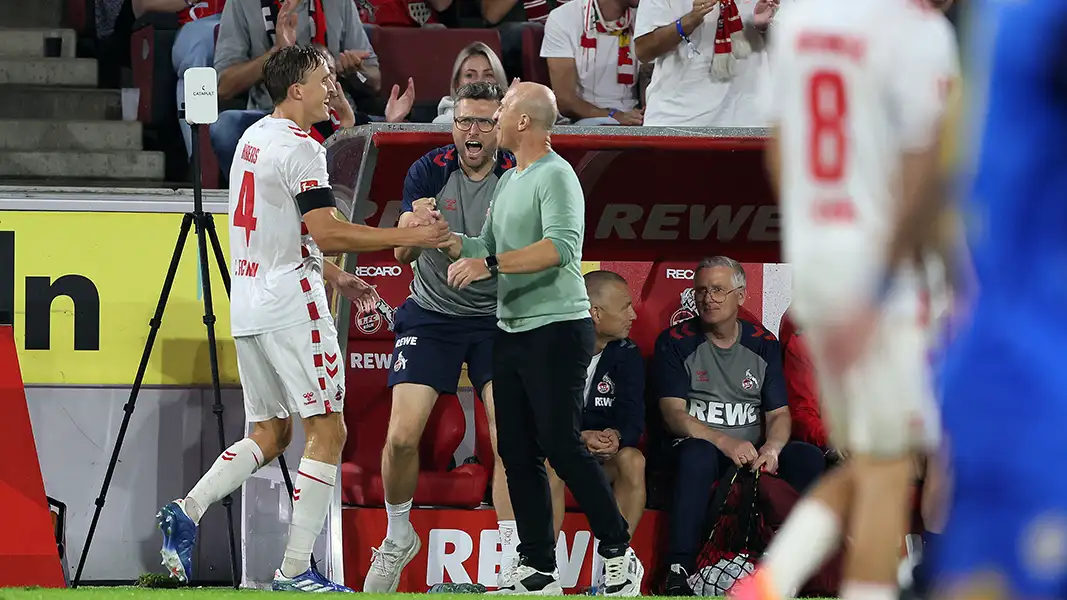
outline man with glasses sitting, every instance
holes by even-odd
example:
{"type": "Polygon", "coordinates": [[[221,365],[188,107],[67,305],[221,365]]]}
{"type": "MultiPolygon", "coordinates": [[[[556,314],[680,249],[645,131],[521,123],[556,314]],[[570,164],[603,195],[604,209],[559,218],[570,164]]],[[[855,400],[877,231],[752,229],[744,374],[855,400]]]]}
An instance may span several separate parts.
{"type": "MultiPolygon", "coordinates": [[[[497,329],[496,278],[477,282],[460,291],[448,285],[447,274],[451,261],[443,251],[400,247],[394,251],[398,262],[413,265],[414,275],[410,296],[395,313],[394,330],[396,339],[388,382],[392,390],[392,410],[381,464],[388,522],[386,538],[374,553],[363,591],[385,593],[396,591],[402,569],[417,555],[421,544],[408,518],[418,477],[419,441],[438,395],[456,393],[464,362],[470,379],[487,408],[492,434],[494,426],[491,378],[492,341],[497,329]]],[[[481,232],[498,180],[516,162],[510,154],[498,152],[495,114],[505,91],[491,82],[475,82],[457,89],[452,144],[431,151],[412,164],[405,179],[399,227],[416,226],[427,209],[439,211],[452,230],[476,237],[481,232]]],[[[501,540],[517,538],[502,467],[497,458],[493,491],[498,514],[502,512],[501,540]]]]}
{"type": "Polygon", "coordinates": [[[697,315],[664,331],[656,341],[649,380],[650,397],[657,401],[670,437],[678,471],[671,508],[664,596],[693,595],[687,580],[695,572],[695,560],[704,542],[700,535],[715,483],[731,464],[779,476],[801,494],[826,468],[822,451],[813,445],[790,441],[791,424],[779,342],[771,332],[738,318],[738,310],[746,296],[746,277],[743,267],[735,260],[723,256],[703,259],[695,270],[693,286],[697,315]]]}

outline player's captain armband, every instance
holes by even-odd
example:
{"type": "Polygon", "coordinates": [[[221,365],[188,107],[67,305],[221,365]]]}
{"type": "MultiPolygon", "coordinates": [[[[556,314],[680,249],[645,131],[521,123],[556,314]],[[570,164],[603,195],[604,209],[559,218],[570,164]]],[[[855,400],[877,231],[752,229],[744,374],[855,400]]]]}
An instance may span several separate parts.
{"type": "Polygon", "coordinates": [[[301,187],[302,191],[295,197],[299,208],[302,215],[314,210],[321,208],[335,208],[336,204],[332,189],[328,187],[311,187],[307,189],[303,188],[305,183],[317,183],[315,182],[302,182],[301,187]]]}

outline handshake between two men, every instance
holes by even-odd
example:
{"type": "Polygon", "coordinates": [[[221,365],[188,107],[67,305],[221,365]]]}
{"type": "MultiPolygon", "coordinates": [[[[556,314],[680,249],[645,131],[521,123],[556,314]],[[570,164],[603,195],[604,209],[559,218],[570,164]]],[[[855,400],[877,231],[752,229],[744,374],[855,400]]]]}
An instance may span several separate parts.
{"type": "Polygon", "coordinates": [[[490,278],[491,274],[483,258],[468,258],[460,259],[463,243],[461,237],[452,233],[447,222],[437,209],[436,199],[431,197],[417,200],[413,202],[411,211],[403,213],[398,222],[398,227],[432,227],[435,233],[440,232],[439,242],[435,247],[441,249],[454,261],[448,268],[448,284],[458,289],[464,289],[472,283],[490,278]]]}

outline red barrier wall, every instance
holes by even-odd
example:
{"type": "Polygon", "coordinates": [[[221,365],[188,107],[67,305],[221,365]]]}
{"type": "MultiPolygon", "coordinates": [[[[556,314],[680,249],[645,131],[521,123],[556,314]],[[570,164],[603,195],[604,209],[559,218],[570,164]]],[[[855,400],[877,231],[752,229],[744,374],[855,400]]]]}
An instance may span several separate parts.
{"type": "MultiPolygon", "coordinates": [[[[706,254],[728,254],[743,262],[777,262],[779,255],[779,220],[777,204],[769,186],[763,167],[763,139],[755,138],[692,137],[553,134],[553,148],[574,166],[586,194],[586,233],[583,260],[649,261],[664,260],[691,260],[706,254]]],[[[399,216],[404,176],[413,162],[430,150],[451,143],[451,134],[443,132],[390,131],[372,133],[369,148],[358,135],[330,144],[331,182],[356,191],[357,210],[370,226],[393,226],[399,216]]]]}
{"type": "Polygon", "coordinates": [[[20,586],[65,587],[50,511],[46,497],[21,376],[12,327],[0,325],[0,436],[6,452],[5,460],[0,461],[0,537],[0,588],[20,586]]]}
{"type": "MultiPolygon", "coordinates": [[[[411,513],[411,521],[423,544],[422,550],[403,572],[398,592],[425,592],[432,584],[441,582],[478,583],[495,588],[499,559],[496,514],[491,510],[414,509],[411,513]]],[[[384,509],[368,508],[347,508],[342,512],[346,585],[360,591],[371,559],[370,548],[378,546],[385,535],[387,519],[384,509]]],[[[591,585],[594,562],[593,539],[584,515],[577,513],[567,513],[557,547],[557,560],[565,592],[573,593],[591,585]]],[[[657,534],[664,530],[665,514],[655,511],[646,511],[631,543],[646,569],[644,593],[648,595],[653,573],[658,565],[657,534]]]]}

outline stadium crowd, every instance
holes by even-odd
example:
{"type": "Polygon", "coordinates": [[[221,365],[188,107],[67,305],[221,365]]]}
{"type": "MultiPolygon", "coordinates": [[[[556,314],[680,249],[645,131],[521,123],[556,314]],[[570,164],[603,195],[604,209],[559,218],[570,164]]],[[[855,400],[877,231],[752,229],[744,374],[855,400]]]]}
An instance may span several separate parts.
{"type": "MultiPolygon", "coordinates": [[[[332,121],[316,128],[325,136],[340,127],[374,121],[449,123],[456,90],[466,82],[489,80],[504,86],[520,78],[550,85],[558,98],[562,124],[631,126],[737,127],[766,125],[764,94],[769,70],[760,32],[770,24],[778,0],[521,0],[483,0],[479,3],[444,0],[271,0],[232,2],[221,0],[97,0],[98,15],[119,15],[107,46],[129,46],[130,29],[162,15],[177,22],[178,29],[171,52],[178,104],[183,100],[183,71],[196,66],[213,66],[219,71],[219,92],[224,112],[211,128],[211,144],[224,176],[240,134],[271,107],[258,74],[266,57],[293,43],[319,43],[335,60],[340,94],[335,102],[332,121]],[[418,92],[421,78],[401,73],[382,73],[370,33],[378,28],[429,30],[451,29],[469,41],[455,57],[449,85],[437,99],[418,92]],[[383,79],[401,84],[381,89],[383,79]]],[[[424,55],[435,49],[402,40],[399,47],[424,55]]],[[[189,126],[180,120],[187,156],[192,154],[189,126]]],[[[385,57],[385,63],[410,66],[416,58],[385,57]]]]}

